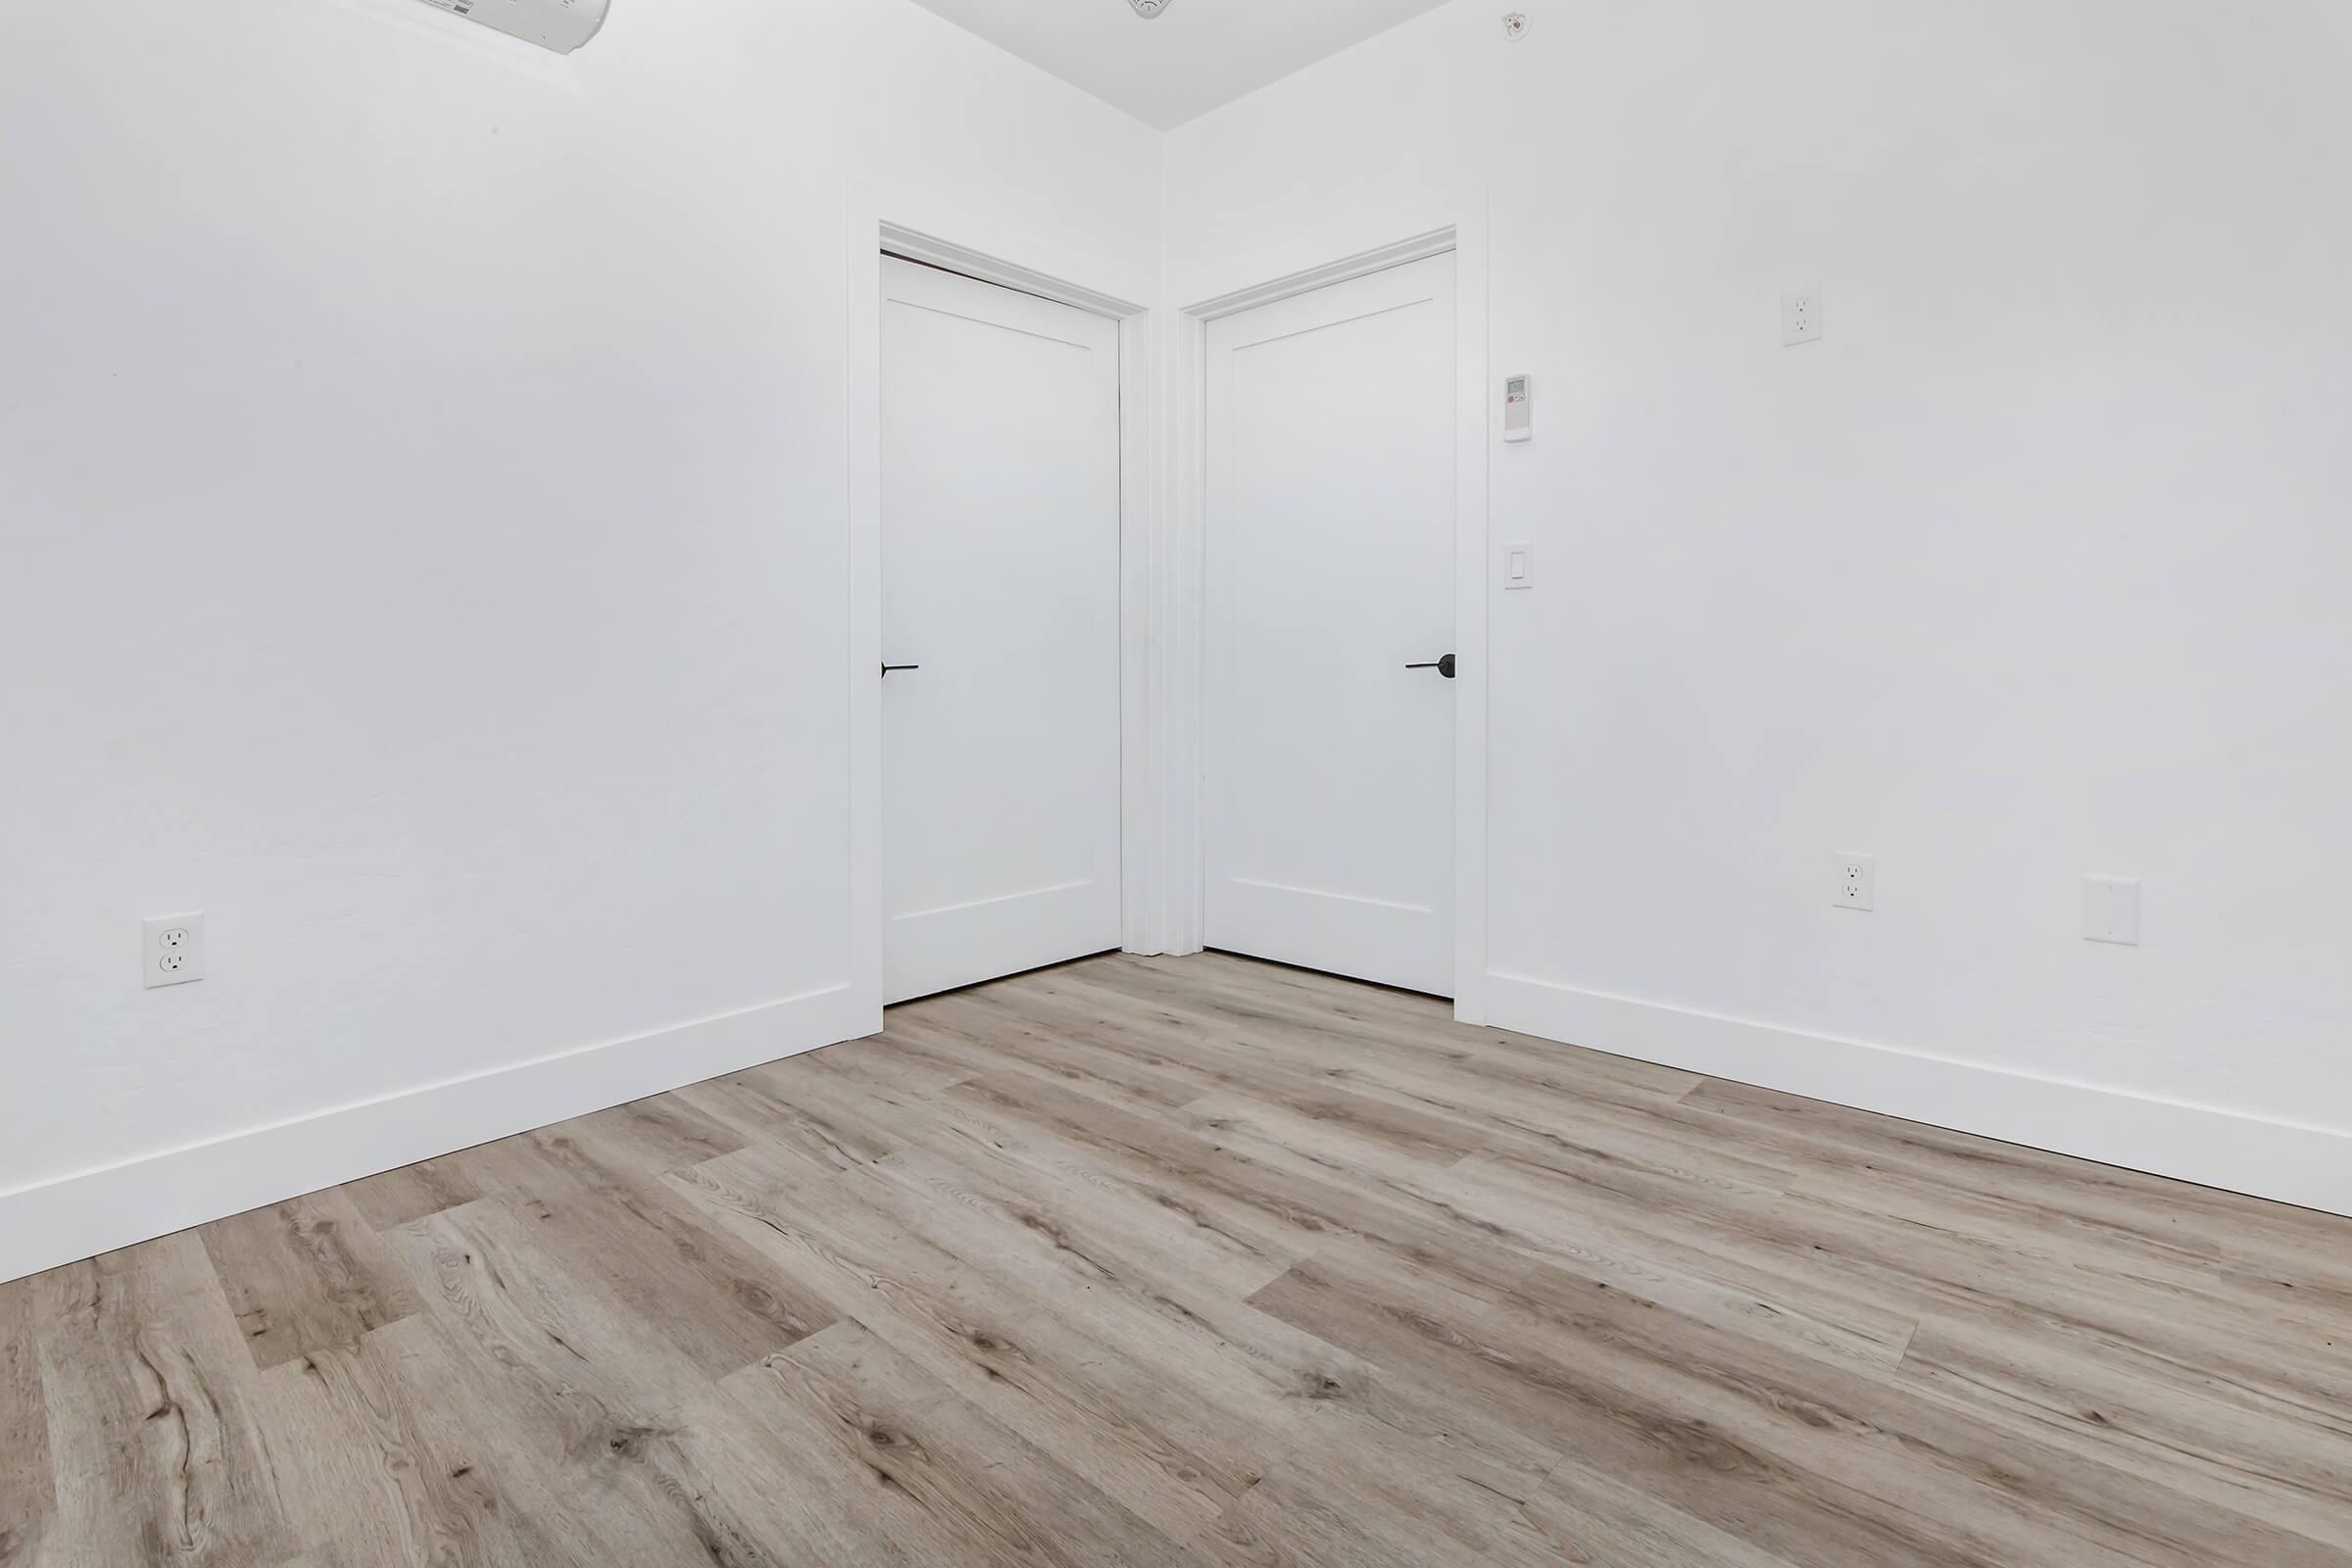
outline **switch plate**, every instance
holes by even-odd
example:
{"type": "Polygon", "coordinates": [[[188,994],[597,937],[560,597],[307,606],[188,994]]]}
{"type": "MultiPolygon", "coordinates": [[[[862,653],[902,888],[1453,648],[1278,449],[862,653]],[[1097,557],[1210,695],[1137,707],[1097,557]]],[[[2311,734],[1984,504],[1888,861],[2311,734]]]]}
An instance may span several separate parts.
{"type": "Polygon", "coordinates": [[[1794,346],[1820,340],[1824,335],[1826,316],[1823,293],[1819,288],[1790,291],[1783,296],[1784,346],[1794,346]]]}
{"type": "Polygon", "coordinates": [[[2140,884],[2137,880],[2085,874],[2083,881],[2082,909],[2082,936],[2087,941],[2136,947],[2140,939],[2140,884]]]}
{"type": "Polygon", "coordinates": [[[1534,587],[1533,563],[1533,547],[1530,542],[1506,545],[1503,555],[1503,587],[1507,590],[1526,590],[1534,587]]]}
{"type": "Polygon", "coordinates": [[[149,918],[142,922],[142,965],[145,987],[151,989],[199,981],[205,977],[205,943],[204,916],[200,911],[183,914],[149,918]]]}
{"type": "Polygon", "coordinates": [[[1875,911],[1875,890],[1876,868],[1875,856],[1841,853],[1833,857],[1832,904],[1838,907],[1862,911],[1875,911]]]}

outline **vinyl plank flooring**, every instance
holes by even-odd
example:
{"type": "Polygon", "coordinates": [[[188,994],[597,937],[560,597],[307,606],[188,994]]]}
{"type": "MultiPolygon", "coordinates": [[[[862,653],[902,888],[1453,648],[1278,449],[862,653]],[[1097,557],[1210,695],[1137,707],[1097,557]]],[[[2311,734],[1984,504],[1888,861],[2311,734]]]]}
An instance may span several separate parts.
{"type": "Polygon", "coordinates": [[[1810,1559],[1775,1554],[1727,1530],[1706,1523],[1681,1510],[1662,1507],[1652,1495],[1570,1458],[1555,1468],[1523,1506],[1525,1524],[1568,1562],[1582,1565],[1606,1564],[1613,1568],[1806,1568],[1810,1559]]]}
{"type": "Polygon", "coordinates": [[[254,1416],[260,1375],[198,1237],[184,1233],[39,1276],[34,1282],[37,1345],[50,1414],[50,1454],[56,1482],[57,1514],[40,1562],[98,1565],[167,1563],[178,1568],[236,1568],[292,1557],[307,1544],[292,1538],[276,1502],[254,1416]]]}
{"type": "Polygon", "coordinates": [[[37,1352],[33,1280],[0,1285],[0,1568],[19,1568],[38,1560],[56,1509],[56,1486],[50,1446],[47,1409],[37,1352]]]}
{"type": "Polygon", "coordinates": [[[2227,1510],[2264,1517],[2333,1547],[2352,1562],[2352,1409],[2306,1407],[2296,1420],[2281,1420],[2275,1403],[2220,1376],[2171,1381],[2148,1378],[2133,1364],[2029,1326],[1986,1320],[1929,1319],[1912,1339],[1900,1366],[1901,1380],[2016,1432],[2107,1465],[2125,1467],[2155,1485],[2227,1510]]]}
{"type": "Polygon", "coordinates": [[[674,1095],[663,1095],[600,1111],[548,1130],[550,1135],[568,1137],[613,1167],[633,1170],[640,1175],[656,1176],[736,1152],[749,1146],[752,1136],[699,1110],[674,1095]]]}
{"type": "Polygon", "coordinates": [[[947,1092],[947,1097],[984,1105],[1017,1125],[1036,1127],[1088,1150],[1096,1158],[1232,1236],[1247,1237],[1264,1251],[1308,1254],[1336,1235],[1359,1235],[1403,1256],[1471,1271],[1493,1266],[1488,1234],[1473,1226],[1412,1212],[1360,1181],[1333,1180],[1328,1172],[1308,1174],[1290,1164],[1259,1160],[1167,1120],[1131,1116],[1102,1101],[1038,1079],[994,1074],[971,1079],[947,1092]]]}
{"type": "Polygon", "coordinates": [[[1986,1412],[1949,1400],[1924,1398],[1907,1386],[1852,1368],[1802,1361],[1776,1347],[1653,1307],[1567,1271],[1544,1267],[1521,1287],[1526,1322],[1566,1332],[1589,1365],[1605,1362],[1621,1386],[1642,1391],[1680,1416],[1694,1414],[1712,1431],[1760,1451],[1769,1442],[1783,1462],[1802,1465],[1887,1504],[1934,1507],[1938,1516],[1962,1519],[2008,1563],[2077,1564],[2107,1560],[2196,1568],[2241,1553],[2268,1564],[2340,1564],[2340,1552],[2267,1518],[2214,1508],[2103,1456],[2099,1460],[1989,1419],[1986,1412]]]}
{"type": "MultiPolygon", "coordinates": [[[[400,1362],[387,1356],[376,1334],[358,1345],[317,1349],[263,1374],[255,1402],[266,1457],[290,1528],[298,1538],[334,1549],[352,1566],[514,1562],[514,1554],[496,1550],[498,1501],[472,1467],[442,1454],[426,1435],[418,1411],[428,1392],[404,1382],[400,1362]]],[[[385,1331],[388,1335],[416,1326],[411,1318],[385,1331]]]]}
{"type": "Polygon", "coordinates": [[[679,1100],[741,1132],[766,1155],[796,1159],[809,1174],[823,1175],[871,1163],[903,1147],[894,1130],[877,1119],[857,1089],[824,1081],[815,1070],[795,1059],[676,1092],[679,1100]]]}
{"type": "Polygon", "coordinates": [[[2230,1263],[2245,1285],[2271,1305],[2316,1300],[2337,1315],[2352,1306],[2352,1250],[2344,1247],[2345,1218],[2267,1201],[1744,1085],[1712,1080],[1691,1093],[1686,1103],[1723,1123],[1747,1123],[1765,1130],[1794,1156],[1844,1176],[1890,1207],[1922,1189],[2011,1210],[2050,1245],[2081,1244],[2094,1237],[2136,1252],[2230,1263]]]}
{"type": "Polygon", "coordinates": [[[1435,1436],[1410,1437],[1349,1411],[1324,1424],[1313,1444],[1280,1465],[1198,1541],[1202,1554],[1214,1562],[1253,1568],[1387,1568],[1397,1563],[1434,1568],[1475,1563],[1492,1568],[1557,1568],[1588,1561],[1549,1539],[1525,1515],[1526,1504],[1541,1494],[1546,1470],[1498,1464],[1435,1436]]]}
{"type": "Polygon", "coordinates": [[[641,1170],[606,1157],[594,1133],[558,1127],[482,1151],[479,1166],[499,1196],[494,1200],[529,1231],[536,1249],[577,1288],[626,1307],[649,1333],[680,1347],[710,1378],[735,1370],[824,1327],[832,1318],[826,1304],[701,1222],[698,1214],[649,1169],[641,1170]]]}
{"type": "MultiPolygon", "coordinates": [[[[1410,1380],[1431,1399],[1445,1397],[1542,1444],[1560,1459],[1572,1455],[1647,1493],[1656,1508],[1686,1512],[1770,1550],[1782,1550],[1816,1568],[1919,1568],[1964,1564],[2012,1568],[2006,1544],[1973,1516],[1945,1523],[1930,1498],[1889,1498],[1788,1455],[1783,1445],[1811,1418],[1838,1431],[1838,1414],[1799,1398],[1774,1421],[1763,1442],[1716,1424],[1713,1406],[1646,1387],[1607,1361],[1595,1364],[1593,1340],[1558,1332],[1525,1310],[1516,1293],[1472,1289],[1386,1266],[1352,1249],[1333,1250],[1259,1293],[1258,1305],[1360,1354],[1390,1376],[1410,1380]]],[[[1841,1429],[1861,1446],[1899,1452],[1898,1445],[1874,1443],[1847,1422],[1841,1429]]],[[[2130,1560],[2119,1553],[2085,1559],[2111,1567],[2130,1560]]]]}
{"type": "Polygon", "coordinates": [[[1398,1568],[2352,1568],[2352,1223],[1453,1021],[1441,1002],[1215,954],[1176,959],[1109,956],[892,1009],[887,1031],[395,1171],[0,1288],[0,1568],[933,1568],[933,1564],[1398,1568]]]}
{"type": "Polygon", "coordinates": [[[466,1154],[462,1152],[426,1160],[347,1184],[342,1190],[366,1223],[379,1230],[391,1229],[480,1199],[485,1193],[468,1171],[466,1154]]]}
{"type": "Polygon", "coordinates": [[[1254,1461],[1289,1448],[1319,1401],[1344,1396],[1354,1379],[1354,1367],[1318,1341],[1255,1312],[1212,1304],[1213,1287],[1195,1294],[1193,1277],[1179,1265],[1160,1267],[1114,1229],[1089,1226],[1061,1208],[991,1191],[942,1166],[890,1162],[869,1175],[877,1207],[939,1247],[954,1246],[976,1271],[1096,1340],[1161,1389],[1187,1391],[1215,1415],[1225,1444],[1254,1461]]]}
{"type": "Polygon", "coordinates": [[[1852,1287],[1837,1270],[1823,1267],[1810,1252],[1761,1250],[1733,1260],[1709,1240],[1728,1228],[1703,1208],[1679,1210],[1655,1191],[1620,1195],[1613,1174],[1605,1190],[1550,1165],[1511,1155],[1479,1155],[1428,1183],[1432,1197],[1469,1220],[1494,1226],[1523,1254],[1568,1267],[1642,1298],[1819,1355],[1893,1368],[1899,1363],[1918,1324],[1918,1313],[1888,1305],[1880,1294],[1852,1287]]]}
{"type": "Polygon", "coordinates": [[[199,1233],[256,1366],[266,1369],[293,1361],[313,1351],[356,1345],[367,1332],[412,1315],[420,1305],[347,1193],[334,1189],[202,1226],[199,1233]]]}
{"type": "Polygon", "coordinates": [[[419,1391],[416,1421],[462,1496],[480,1499],[484,1529],[477,1560],[501,1568],[601,1568],[619,1563],[700,1563],[701,1535],[690,1513],[629,1482],[634,1472],[613,1465],[609,1454],[646,1432],[678,1430],[686,1412],[710,1388],[656,1348],[644,1354],[616,1348],[590,1315],[536,1300],[527,1281],[507,1287],[504,1267],[528,1268],[527,1251],[482,1252],[463,1211],[421,1222],[408,1239],[431,1239],[439,1262],[451,1270],[452,1299],[376,1337],[376,1347],[407,1387],[419,1391]]]}
{"type": "Polygon", "coordinates": [[[917,1516],[933,1544],[929,1561],[980,1564],[1050,1564],[1070,1568],[1112,1562],[1146,1568],[1175,1560],[1174,1544],[1115,1498],[1078,1477],[1009,1428],[995,1422],[856,1323],[844,1323],[727,1380],[724,1388],[747,1409],[788,1433],[810,1435],[870,1474],[897,1511],[917,1516]]]}
{"type": "Polygon", "coordinates": [[[1001,1423],[1050,1445],[1061,1461],[1172,1535],[1188,1534],[1217,1515],[1260,1474],[1257,1434],[1235,1427],[1219,1406],[1173,1386],[1069,1323],[1053,1303],[1041,1305],[908,1230],[886,1210],[861,1200],[870,1179],[843,1177],[814,1190],[792,1186],[734,1159],[675,1177],[738,1232],[832,1298],[845,1313],[1001,1423]]]}

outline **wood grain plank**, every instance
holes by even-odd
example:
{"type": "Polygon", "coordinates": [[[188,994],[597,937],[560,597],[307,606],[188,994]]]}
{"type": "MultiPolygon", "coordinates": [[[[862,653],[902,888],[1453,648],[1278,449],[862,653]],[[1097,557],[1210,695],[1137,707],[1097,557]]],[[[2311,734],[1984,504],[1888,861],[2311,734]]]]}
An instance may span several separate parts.
{"type": "Polygon", "coordinates": [[[693,1208],[643,1167],[606,1154],[596,1134],[560,1128],[528,1135],[478,1152],[476,1168],[531,1233],[537,1249],[574,1289],[625,1306],[652,1333],[675,1343],[710,1378],[749,1365],[830,1323],[831,1309],[797,1284],[708,1226],[693,1208]]]}
{"type": "Polygon", "coordinates": [[[1475,1436],[1418,1422],[1400,1406],[1336,1405],[1320,1416],[1308,1442],[1274,1468],[1195,1543],[1210,1561],[1236,1565],[1412,1564],[1435,1568],[1470,1563],[1505,1568],[1551,1568],[1588,1559],[1563,1552],[1525,1517],[1524,1506],[1536,1497],[1555,1461],[1550,1453],[1493,1449],[1475,1436]]]}
{"type": "Polygon", "coordinates": [[[2263,1518],[2352,1555],[2352,1409],[2312,1405],[2283,1420],[2273,1398],[2210,1371],[2178,1378],[2150,1377],[2140,1358],[2121,1358],[2035,1326],[1986,1317],[1967,1320],[1933,1318],[1922,1325],[1901,1362],[1901,1379],[2014,1431],[2140,1477],[2150,1488],[2205,1500],[2217,1507],[2263,1518]]]}
{"type": "Polygon", "coordinates": [[[402,1362],[381,1344],[383,1337],[420,1328],[411,1317],[355,1346],[318,1349],[262,1375],[255,1399],[263,1447],[293,1533],[321,1546],[331,1545],[351,1568],[419,1564],[521,1565],[524,1560],[509,1537],[484,1474],[442,1453],[426,1433],[419,1409],[428,1392],[404,1380],[402,1362]]]}
{"type": "Polygon", "coordinates": [[[0,1285],[0,1568],[21,1568],[39,1560],[56,1512],[56,1486],[50,1446],[48,1409],[41,1377],[34,1279],[0,1285]]]}
{"type": "Polygon", "coordinates": [[[364,1220],[377,1230],[390,1229],[480,1199],[484,1191],[467,1170],[466,1155],[462,1152],[430,1159],[347,1184],[342,1190],[364,1220]]]}
{"type": "Polygon", "coordinates": [[[1648,1187],[1629,1193],[1612,1173],[1598,1187],[1581,1173],[1516,1157],[1481,1155],[1426,1182],[1430,1197],[1469,1220],[1494,1227],[1517,1252],[1575,1270],[1643,1299],[1833,1359],[1850,1359],[1890,1369],[1899,1363],[1918,1324],[1918,1314],[1886,1305],[1881,1293],[1848,1286],[1838,1271],[1809,1250],[1753,1252],[1732,1258],[1713,1243],[1728,1227],[1705,1200],[1677,1206],[1671,1189],[1648,1187]]]}
{"type": "Polygon", "coordinates": [[[2347,1219],[1798,1097],[1712,1080],[1691,1094],[1685,1103],[1725,1123],[1742,1122],[1762,1128],[1818,1168],[1842,1173],[1891,1207],[1923,1188],[2011,1208],[2054,1244],[2086,1245],[2094,1237],[2143,1254],[2228,1262],[2237,1282],[2270,1306],[2315,1302],[2337,1317],[2352,1307],[2352,1250],[2343,1245],[2347,1219]]]}
{"type": "Polygon", "coordinates": [[[846,1176],[809,1188],[748,1164],[741,1155],[673,1178],[756,1246],[828,1295],[843,1311],[974,1405],[1009,1427],[1050,1445],[1062,1463],[1174,1537],[1204,1525],[1257,1479],[1271,1448],[1258,1429],[1236,1423],[1220,1404],[1166,1381],[1067,1321],[1056,1306],[1022,1295],[916,1233],[870,1200],[868,1179],[846,1176]]]}
{"type": "Polygon", "coordinates": [[[1118,1501],[1062,1466],[1006,1426],[996,1423],[857,1323],[844,1323],[725,1381],[724,1388],[740,1404],[791,1440],[794,1453],[828,1447],[838,1463],[862,1465],[887,1500],[887,1515],[872,1522],[911,1535],[910,1515],[931,1543],[927,1556],[937,1562],[1055,1565],[1072,1568],[1111,1562],[1145,1568],[1176,1560],[1174,1544],[1118,1501]]]}
{"type": "Polygon", "coordinates": [[[348,1195],[338,1190],[313,1195],[206,1225],[198,1232],[257,1367],[266,1369],[299,1359],[313,1351],[355,1345],[366,1333],[412,1315],[420,1306],[348,1195]]]}
{"type": "Polygon", "coordinates": [[[291,1557],[305,1544],[287,1529],[259,1441],[252,1403],[259,1375],[197,1236],[183,1233],[37,1277],[33,1285],[59,1512],[47,1549],[61,1561],[108,1565],[169,1563],[180,1568],[235,1568],[291,1557]]]}

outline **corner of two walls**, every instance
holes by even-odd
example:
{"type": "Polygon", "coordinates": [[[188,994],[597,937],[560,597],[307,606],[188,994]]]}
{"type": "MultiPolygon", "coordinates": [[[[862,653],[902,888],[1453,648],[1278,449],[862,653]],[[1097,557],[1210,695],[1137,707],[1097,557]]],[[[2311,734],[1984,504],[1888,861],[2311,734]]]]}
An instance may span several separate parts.
{"type": "Polygon", "coordinates": [[[593,47],[558,59],[406,0],[126,1],[107,9],[45,8],[0,25],[0,209],[12,218],[0,310],[0,514],[10,550],[0,588],[0,731],[18,744],[0,777],[0,1280],[866,1031],[874,1004],[851,995],[848,942],[844,183],[853,173],[956,207],[983,191],[994,223],[1132,275],[1157,270],[1156,133],[903,0],[781,7],[743,0],[619,6],[593,47]],[[140,989],[139,919],[204,909],[211,970],[201,985],[140,989]]]}
{"type": "Polygon", "coordinates": [[[1490,548],[1531,541],[1543,569],[1534,592],[1491,595],[1487,1022],[1721,1076],[2297,1203],[2352,1213],[2351,911],[2341,900],[2341,801],[2352,796],[2352,636],[2342,432],[2352,420],[2352,320],[2328,272],[2352,243],[2352,209],[2308,198],[2352,179],[2352,109],[2333,84],[2352,62],[2352,24],[2327,0],[2224,15],[2192,0],[2007,1],[1897,11],[1850,0],[1753,9],[1553,0],[1513,42],[1478,0],[1459,0],[1171,134],[1164,220],[1171,299],[1208,298],[1402,237],[1433,193],[1484,186],[1491,218],[1491,370],[1537,377],[1535,441],[1490,447],[1490,548]],[[2137,877],[2147,902],[2141,947],[2082,940],[2082,877],[2137,877]],[[1832,857],[1877,856],[1877,912],[1833,907],[1832,857]],[[1823,340],[1784,347],[1782,297],[1802,288],[1826,295],[1823,340]]]}

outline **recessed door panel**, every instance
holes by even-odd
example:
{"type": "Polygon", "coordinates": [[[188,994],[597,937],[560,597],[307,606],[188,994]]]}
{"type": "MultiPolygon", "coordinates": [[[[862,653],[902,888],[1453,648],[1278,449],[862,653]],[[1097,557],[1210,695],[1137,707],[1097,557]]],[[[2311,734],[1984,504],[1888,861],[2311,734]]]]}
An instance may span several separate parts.
{"type": "Polygon", "coordinates": [[[1218,319],[1209,325],[1205,931],[1209,945],[1437,994],[1452,991],[1454,416],[1453,258],[1447,254],[1218,319]]]}
{"type": "Polygon", "coordinates": [[[885,259],[883,308],[883,651],[892,669],[882,680],[885,997],[894,1002],[1118,946],[1120,938],[1120,539],[1118,328],[1105,318],[916,264],[885,259]]]}

